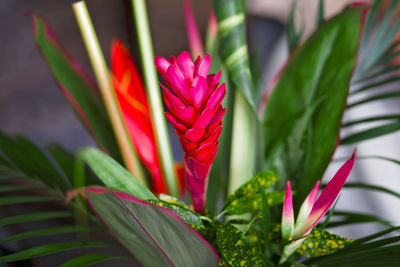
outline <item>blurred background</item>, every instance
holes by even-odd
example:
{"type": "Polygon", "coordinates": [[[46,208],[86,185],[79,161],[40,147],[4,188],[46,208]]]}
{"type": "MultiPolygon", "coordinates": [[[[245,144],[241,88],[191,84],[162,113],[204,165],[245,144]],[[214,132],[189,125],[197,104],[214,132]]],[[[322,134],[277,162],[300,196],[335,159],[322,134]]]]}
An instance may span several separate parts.
{"type": "MultiPolygon", "coordinates": [[[[0,43],[0,129],[8,133],[25,135],[41,146],[56,141],[72,152],[82,147],[95,144],[75,116],[65,100],[40,54],[34,40],[31,17],[22,15],[27,11],[35,12],[45,18],[54,29],[58,38],[67,51],[92,73],[87,54],[71,8],[73,1],[61,0],[0,0],[0,31],[2,37],[0,43]]],[[[287,58],[288,52],[285,28],[292,1],[258,0],[248,0],[248,37],[250,50],[258,50],[263,85],[266,86],[269,81],[282,66],[287,58]]],[[[139,67],[138,52],[130,4],[129,0],[86,0],[87,4],[104,53],[109,61],[110,46],[113,39],[118,38],[130,46],[139,67]]],[[[166,57],[177,54],[188,48],[181,0],[147,0],[148,9],[155,54],[166,57]]],[[[363,211],[373,214],[380,214],[396,225],[400,225],[400,213],[394,208],[399,204],[396,198],[366,191],[345,189],[342,194],[338,206],[341,210],[363,211]]],[[[384,161],[366,160],[357,162],[356,167],[349,179],[354,182],[361,181],[388,186],[399,193],[400,189],[399,167],[384,161]]],[[[399,132],[363,143],[358,147],[359,155],[383,155],[394,158],[400,158],[399,132]]],[[[298,0],[301,13],[296,16],[297,22],[305,24],[305,37],[314,30],[317,11],[318,0],[298,0]]],[[[388,104],[376,103],[346,112],[344,120],[357,118],[367,110],[379,113],[385,111],[398,111],[399,101],[393,100],[388,104]]],[[[197,22],[204,37],[209,15],[212,6],[212,0],[192,0],[197,22]]],[[[365,224],[365,227],[349,228],[334,228],[335,232],[350,238],[355,238],[380,228],[375,224],[365,224]]],[[[345,0],[327,1],[325,3],[325,14],[328,18],[341,10],[349,1],[345,0]]],[[[334,158],[350,155],[353,147],[340,147],[336,153],[334,158]]],[[[330,179],[339,166],[339,162],[331,164],[327,171],[325,178],[330,179]]],[[[181,158],[179,145],[175,141],[174,152],[176,157],[181,158]]],[[[175,138],[175,133],[171,130],[171,136],[175,138]]]]}

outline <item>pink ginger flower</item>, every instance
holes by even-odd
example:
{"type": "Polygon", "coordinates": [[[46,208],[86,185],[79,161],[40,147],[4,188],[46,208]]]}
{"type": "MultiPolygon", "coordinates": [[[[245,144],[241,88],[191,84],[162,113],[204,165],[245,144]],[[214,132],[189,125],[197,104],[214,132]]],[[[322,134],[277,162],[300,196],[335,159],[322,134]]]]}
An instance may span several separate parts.
{"type": "Polygon", "coordinates": [[[168,88],[162,85],[164,98],[166,105],[170,112],[166,112],[166,117],[176,130],[183,148],[187,183],[193,200],[194,209],[198,212],[203,211],[205,204],[205,196],[210,170],[218,149],[218,139],[222,130],[222,119],[226,110],[221,104],[226,92],[226,87],[224,83],[219,86],[219,80],[221,76],[221,71],[217,74],[208,74],[211,62],[210,56],[206,54],[203,59],[199,56],[193,64],[189,52],[182,52],[178,57],[172,57],[168,60],[162,57],[156,57],[155,60],[156,67],[167,83],[168,88]]]}
{"type": "Polygon", "coordinates": [[[305,238],[298,239],[298,238],[308,235],[324,216],[328,211],[334,202],[353,168],[356,156],[356,149],[352,156],[337,172],[321,193],[317,200],[315,201],[319,188],[320,182],[318,181],[301,206],[297,218],[296,224],[294,224],[294,219],[291,187],[289,182],[287,182],[284,202],[283,207],[281,228],[283,241],[284,240],[288,241],[296,239],[284,247],[281,263],[285,261],[290,255],[294,253],[304,240],[305,238]]]}

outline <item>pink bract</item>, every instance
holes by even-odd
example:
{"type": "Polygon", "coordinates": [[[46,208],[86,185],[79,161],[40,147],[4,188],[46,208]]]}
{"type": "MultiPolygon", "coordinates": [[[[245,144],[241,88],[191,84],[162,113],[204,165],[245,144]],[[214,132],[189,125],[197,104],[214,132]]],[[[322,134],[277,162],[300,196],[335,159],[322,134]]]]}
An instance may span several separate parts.
{"type": "Polygon", "coordinates": [[[210,56],[207,53],[204,58],[198,57],[196,61],[192,62],[190,54],[185,51],[176,57],[172,57],[168,60],[162,57],[156,57],[155,60],[156,67],[165,80],[168,87],[162,85],[164,98],[166,105],[169,110],[165,115],[175,129],[179,137],[184,153],[186,175],[188,187],[192,197],[195,210],[199,212],[203,210],[205,205],[205,193],[208,181],[210,169],[216,155],[218,148],[218,139],[222,130],[222,119],[225,113],[226,109],[222,107],[221,103],[225,96],[226,90],[225,84],[219,85],[219,80],[221,76],[221,71],[217,74],[209,74],[211,62],[210,56]]]}

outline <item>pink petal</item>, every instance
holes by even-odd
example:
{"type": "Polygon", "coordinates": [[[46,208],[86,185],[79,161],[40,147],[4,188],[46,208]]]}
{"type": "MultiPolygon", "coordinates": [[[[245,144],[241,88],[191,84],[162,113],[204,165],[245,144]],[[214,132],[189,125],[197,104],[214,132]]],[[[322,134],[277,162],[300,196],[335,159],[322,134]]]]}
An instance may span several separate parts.
{"type": "Polygon", "coordinates": [[[206,140],[205,138],[199,145],[201,145],[209,143],[215,143],[218,139],[222,131],[222,126],[220,126],[216,128],[209,136],[205,136],[206,140]]]}
{"type": "Polygon", "coordinates": [[[196,143],[201,140],[205,132],[205,129],[203,128],[193,128],[189,130],[188,130],[184,136],[184,138],[191,142],[196,143]]]}
{"type": "Polygon", "coordinates": [[[209,124],[207,130],[207,132],[211,132],[215,130],[221,123],[222,125],[222,119],[225,114],[226,110],[226,108],[224,108],[220,107],[217,111],[215,115],[209,124]]]}
{"type": "Polygon", "coordinates": [[[168,69],[171,64],[168,60],[162,57],[158,56],[156,56],[154,60],[157,69],[164,78],[165,78],[166,74],[168,69]]]}
{"type": "Polygon", "coordinates": [[[202,162],[203,164],[207,164],[211,165],[212,164],[214,160],[218,150],[218,145],[220,144],[216,143],[215,149],[206,157],[203,160],[202,158],[202,162]]]}
{"type": "Polygon", "coordinates": [[[181,132],[186,132],[188,129],[185,125],[176,120],[176,118],[170,113],[166,112],[165,115],[168,120],[173,126],[173,127],[181,132]]]}
{"type": "Polygon", "coordinates": [[[189,152],[198,148],[198,144],[197,143],[193,143],[187,140],[183,137],[181,138],[180,139],[181,143],[184,150],[184,151],[188,153],[189,152]]]}
{"type": "Polygon", "coordinates": [[[192,86],[189,90],[193,101],[193,104],[196,109],[200,109],[203,102],[204,96],[207,89],[207,81],[203,78],[199,76],[194,79],[192,86]]]}
{"type": "Polygon", "coordinates": [[[224,98],[226,93],[226,87],[224,82],[210,97],[208,100],[206,107],[209,108],[215,108],[219,106],[224,98]]]}
{"type": "Polygon", "coordinates": [[[170,87],[175,87],[187,102],[190,98],[190,96],[188,90],[188,86],[182,73],[175,65],[172,65],[168,68],[167,73],[167,81],[170,85],[170,87]]]}
{"type": "Polygon", "coordinates": [[[213,118],[215,114],[216,111],[213,109],[206,108],[201,114],[193,126],[195,128],[204,128],[204,130],[213,118]]]}
{"type": "Polygon", "coordinates": [[[281,226],[282,236],[283,240],[288,240],[290,237],[293,230],[294,224],[294,214],[293,209],[292,194],[290,182],[288,181],[286,185],[285,197],[284,199],[282,215],[282,219],[281,226]]]}
{"type": "Polygon", "coordinates": [[[192,107],[178,106],[172,106],[170,109],[171,113],[180,121],[188,125],[191,125],[193,120],[194,112],[194,111],[192,107]]]}
{"type": "Polygon", "coordinates": [[[202,60],[199,56],[197,59],[195,63],[195,76],[202,76],[203,78],[207,78],[208,73],[211,65],[211,59],[209,54],[207,53],[202,60]]]}
{"type": "Polygon", "coordinates": [[[160,84],[163,89],[163,94],[166,105],[169,109],[172,105],[176,105],[185,106],[185,104],[175,95],[167,88],[161,84],[160,84]]]}
{"type": "Polygon", "coordinates": [[[311,231],[314,226],[320,221],[329,209],[334,202],[353,168],[356,156],[356,150],[354,150],[352,157],[340,168],[325,188],[315,203],[312,209],[308,218],[304,222],[293,234],[294,238],[300,236],[307,232],[311,231]]]}
{"type": "Polygon", "coordinates": [[[194,67],[194,63],[192,62],[190,54],[188,52],[184,51],[177,57],[177,65],[184,76],[187,83],[190,84],[193,82],[194,67]]]}
{"type": "Polygon", "coordinates": [[[212,74],[208,75],[207,79],[208,85],[208,89],[206,93],[205,98],[208,99],[208,98],[214,91],[217,86],[218,86],[219,82],[222,73],[220,70],[220,72],[216,74],[212,74]]]}
{"type": "Polygon", "coordinates": [[[309,215],[314,205],[315,200],[318,193],[318,190],[320,185],[320,181],[317,181],[317,182],[312,190],[304,201],[300,208],[297,218],[295,228],[297,228],[301,226],[301,225],[306,219],[309,215]]]}
{"type": "Polygon", "coordinates": [[[210,144],[206,144],[201,146],[197,149],[195,151],[196,159],[200,160],[200,161],[207,157],[210,153],[214,151],[218,144],[214,144],[212,143],[210,144]]]}

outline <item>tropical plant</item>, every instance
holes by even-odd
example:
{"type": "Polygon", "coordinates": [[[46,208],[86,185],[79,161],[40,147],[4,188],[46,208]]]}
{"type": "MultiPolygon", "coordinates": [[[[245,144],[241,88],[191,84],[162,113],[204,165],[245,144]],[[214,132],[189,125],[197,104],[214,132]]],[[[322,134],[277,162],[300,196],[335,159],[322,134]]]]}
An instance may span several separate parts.
{"type": "MultiPolygon", "coordinates": [[[[347,105],[349,95],[379,87],[398,80],[398,66],[391,63],[398,53],[394,50],[398,43],[392,41],[400,26],[398,21],[392,22],[394,2],[378,21],[379,3],[350,5],[334,17],[325,20],[323,1],[319,1],[317,28],[302,44],[302,31],[298,32],[294,17],[296,6],[292,6],[288,27],[290,58],[266,90],[259,87],[247,50],[244,0],[215,0],[204,45],[198,30],[190,0],[183,0],[190,51],[168,58],[154,57],[144,0],[132,0],[132,4],[143,70],[143,82],[128,48],[119,41],[113,42],[111,54],[111,73],[107,66],[84,2],[75,3],[73,7],[96,78],[97,84],[58,42],[50,26],[38,15],[32,14],[37,44],[63,94],[99,147],[87,147],[73,155],[56,144],[41,149],[23,137],[0,133],[0,203],[9,213],[0,222],[11,234],[0,239],[3,255],[0,262],[19,262],[75,249],[79,251],[60,262],[60,266],[85,266],[104,261],[122,261],[132,265],[135,259],[145,266],[377,266],[396,266],[400,260],[399,229],[383,218],[362,213],[337,211],[334,204],[343,186],[381,192],[400,198],[400,194],[390,188],[363,183],[345,183],[357,159],[356,152],[342,166],[317,198],[322,177],[338,145],[351,145],[398,130],[398,115],[373,116],[358,121],[342,122],[343,113],[354,106],[398,96],[396,92],[375,95],[347,105]],[[388,228],[355,241],[324,230],[332,227],[376,221],[388,228]],[[8,243],[15,242],[23,246],[26,240],[62,235],[75,234],[70,242],[47,242],[11,252],[8,243]],[[184,163],[174,162],[166,124],[166,118],[176,131],[184,152],[184,163]],[[362,123],[382,120],[395,120],[390,124],[373,128],[341,138],[339,129],[362,123]],[[23,223],[47,222],[34,229],[24,228],[23,223]],[[160,89],[156,69],[165,80],[160,89]],[[164,114],[161,92],[169,112],[164,114]],[[19,213],[12,208],[24,205],[23,213],[19,213]]],[[[398,160],[383,158],[398,164],[398,160]]]]}

